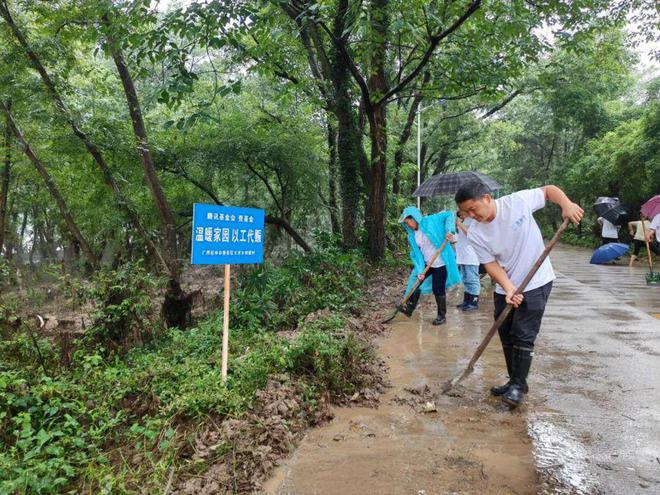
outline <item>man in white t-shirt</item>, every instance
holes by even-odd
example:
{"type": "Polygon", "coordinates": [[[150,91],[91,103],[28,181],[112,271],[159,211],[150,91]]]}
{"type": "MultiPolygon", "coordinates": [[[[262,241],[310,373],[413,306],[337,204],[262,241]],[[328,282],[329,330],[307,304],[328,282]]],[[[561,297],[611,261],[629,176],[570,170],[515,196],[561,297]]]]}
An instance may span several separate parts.
{"type": "Polygon", "coordinates": [[[545,248],[540,230],[533,217],[533,213],[543,207],[547,199],[562,208],[562,216],[578,224],[583,215],[583,210],[555,186],[550,185],[535,189],[520,191],[498,199],[493,198],[484,184],[476,181],[462,185],[456,194],[455,199],[460,209],[476,221],[468,232],[468,237],[479,259],[496,285],[494,297],[496,319],[509,303],[515,308],[498,330],[510,380],[503,386],[490,388],[494,396],[502,396],[504,401],[511,406],[519,406],[528,390],[526,381],[531,364],[535,342],[555,275],[549,257],[545,260],[527,286],[523,294],[515,294],[516,289],[522,282],[545,248]]]}
{"type": "Polygon", "coordinates": [[[654,234],[659,241],[660,239],[659,233],[660,231],[660,214],[656,214],[652,220],[649,228],[646,232],[646,242],[651,242],[654,234]]]}

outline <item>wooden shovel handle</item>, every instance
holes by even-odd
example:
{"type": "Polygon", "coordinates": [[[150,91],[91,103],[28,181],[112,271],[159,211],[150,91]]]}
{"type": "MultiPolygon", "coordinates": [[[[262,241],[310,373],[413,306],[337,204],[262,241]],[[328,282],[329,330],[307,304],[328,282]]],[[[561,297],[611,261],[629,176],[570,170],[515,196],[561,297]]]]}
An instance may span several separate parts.
{"type": "MultiPolygon", "coordinates": [[[[428,271],[437,258],[445,248],[447,244],[448,240],[445,238],[444,242],[442,243],[440,247],[435,253],[421,274],[425,276],[428,271]]],[[[415,283],[411,289],[404,297],[399,306],[403,306],[423,281],[418,279],[415,283]]]]}

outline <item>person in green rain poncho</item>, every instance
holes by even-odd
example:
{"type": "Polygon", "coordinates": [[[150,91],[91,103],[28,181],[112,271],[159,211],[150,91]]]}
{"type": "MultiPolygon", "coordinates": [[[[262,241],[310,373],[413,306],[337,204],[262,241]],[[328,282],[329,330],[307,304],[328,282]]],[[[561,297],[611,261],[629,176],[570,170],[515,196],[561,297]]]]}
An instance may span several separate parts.
{"type": "Polygon", "coordinates": [[[406,293],[410,290],[418,279],[424,281],[410,297],[401,311],[408,316],[411,316],[418,303],[421,294],[428,294],[433,293],[437,304],[437,315],[431,324],[440,326],[446,322],[446,289],[461,282],[460,276],[454,252],[449,243],[455,232],[455,219],[452,212],[442,212],[427,216],[423,216],[419,209],[413,206],[409,206],[404,209],[399,221],[407,233],[413,267],[407,284],[406,293]],[[422,274],[426,266],[443,243],[446,238],[448,241],[440,256],[437,257],[424,278],[422,274]]]}

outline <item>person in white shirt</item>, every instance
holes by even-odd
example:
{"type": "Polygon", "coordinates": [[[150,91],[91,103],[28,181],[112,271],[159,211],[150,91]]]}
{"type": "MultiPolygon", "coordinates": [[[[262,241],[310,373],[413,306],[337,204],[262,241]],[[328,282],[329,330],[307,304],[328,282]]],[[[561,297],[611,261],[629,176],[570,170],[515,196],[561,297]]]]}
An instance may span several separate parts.
{"type": "Polygon", "coordinates": [[[620,226],[612,224],[610,221],[602,217],[598,217],[597,221],[601,226],[601,236],[603,245],[609,243],[618,242],[619,232],[620,226]]]}
{"type": "Polygon", "coordinates": [[[649,228],[646,232],[646,241],[651,243],[654,235],[658,238],[658,231],[660,231],[660,214],[656,214],[652,220],[649,228]]]}
{"type": "Polygon", "coordinates": [[[543,207],[547,199],[562,208],[562,216],[578,224],[584,213],[581,207],[570,200],[561,189],[551,185],[517,192],[495,200],[485,185],[478,181],[473,181],[460,187],[454,198],[459,208],[476,221],[468,231],[468,237],[479,259],[496,285],[494,297],[496,319],[509,303],[515,308],[498,330],[510,380],[503,386],[490,388],[494,396],[501,396],[506,403],[514,407],[520,404],[528,390],[527,379],[533,355],[535,342],[555,275],[549,257],[545,260],[527,286],[524,294],[515,294],[516,289],[522,282],[544,249],[543,237],[532,213],[543,207]]]}
{"type": "Polygon", "coordinates": [[[456,252],[456,261],[457,261],[464,288],[464,298],[462,303],[456,306],[464,311],[470,311],[477,310],[481,287],[479,275],[479,261],[477,256],[467,237],[468,231],[474,220],[470,218],[465,218],[463,213],[457,211],[456,228],[457,233],[454,237],[454,245],[456,252]]]}

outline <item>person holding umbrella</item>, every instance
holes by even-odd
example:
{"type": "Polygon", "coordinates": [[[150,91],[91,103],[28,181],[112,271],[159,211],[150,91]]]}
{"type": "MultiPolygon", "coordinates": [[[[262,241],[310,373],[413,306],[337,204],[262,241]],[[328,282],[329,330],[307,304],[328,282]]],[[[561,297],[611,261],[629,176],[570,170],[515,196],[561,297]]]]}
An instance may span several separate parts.
{"type": "Polygon", "coordinates": [[[660,213],[653,218],[649,227],[646,232],[646,241],[651,243],[655,234],[656,239],[660,240],[658,234],[660,230],[660,213]]]}
{"type": "Polygon", "coordinates": [[[454,244],[456,252],[456,258],[464,287],[464,298],[462,303],[456,306],[464,311],[470,311],[477,310],[481,287],[479,273],[479,260],[473,248],[470,244],[467,237],[468,231],[474,220],[470,218],[465,218],[465,214],[459,210],[456,215],[456,228],[457,232],[454,244]]]}
{"type": "Polygon", "coordinates": [[[601,227],[601,236],[603,245],[610,243],[614,243],[618,242],[619,232],[620,226],[614,224],[607,219],[603,217],[598,217],[597,220],[601,227]]]}
{"type": "Polygon", "coordinates": [[[547,199],[562,208],[562,216],[577,224],[582,218],[584,211],[580,206],[572,202],[561,189],[552,185],[517,192],[495,200],[481,182],[470,182],[460,187],[454,197],[459,208],[476,221],[468,231],[468,237],[479,259],[492,279],[497,283],[494,298],[496,320],[509,303],[515,308],[499,328],[499,334],[510,380],[504,385],[491,388],[491,394],[501,396],[506,403],[515,407],[522,403],[524,396],[528,391],[527,378],[534,353],[535,342],[555,275],[550,261],[547,257],[527,286],[523,294],[516,294],[516,290],[545,248],[540,230],[533,216],[534,212],[545,206],[547,199]]]}
{"type": "Polygon", "coordinates": [[[660,228],[660,195],[656,195],[641,206],[641,213],[648,218],[652,220],[650,226],[646,231],[645,240],[650,243],[655,235],[658,240],[660,228]]]}
{"type": "Polygon", "coordinates": [[[410,250],[410,256],[413,266],[408,282],[406,293],[411,289],[417,280],[423,280],[422,284],[410,297],[401,311],[410,317],[417,305],[421,294],[433,293],[437,304],[437,315],[431,324],[440,326],[446,322],[446,289],[461,282],[454,252],[447,246],[434,261],[426,277],[422,273],[427,265],[433,258],[445,239],[451,242],[455,229],[454,215],[450,212],[442,212],[427,216],[423,216],[419,209],[413,206],[405,207],[399,221],[407,234],[410,250]]]}

